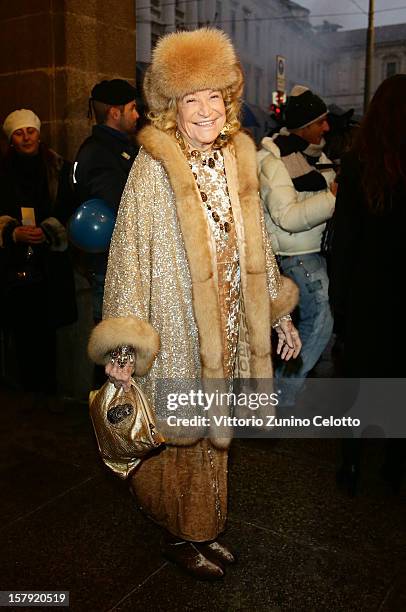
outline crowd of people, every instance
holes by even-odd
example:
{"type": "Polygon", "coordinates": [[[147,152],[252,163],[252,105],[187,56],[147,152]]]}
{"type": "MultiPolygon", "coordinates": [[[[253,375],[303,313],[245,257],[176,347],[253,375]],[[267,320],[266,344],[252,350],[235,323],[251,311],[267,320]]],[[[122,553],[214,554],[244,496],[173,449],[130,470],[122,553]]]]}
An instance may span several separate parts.
{"type": "MultiPolygon", "coordinates": [[[[330,341],[336,316],[343,342],[345,377],[403,377],[403,326],[389,326],[399,311],[400,293],[395,287],[403,265],[400,233],[403,227],[406,166],[403,151],[405,74],[391,77],[379,86],[338,177],[336,171],[343,149],[330,161],[325,152],[325,138],[331,128],[326,103],[308,88],[297,84],[288,97],[283,128],[262,140],[260,150],[241,128],[240,114],[244,80],[238,57],[227,35],[215,28],[168,34],[159,40],[143,84],[149,123],[136,133],[138,116],[135,88],[119,78],[95,84],[89,99],[89,114],[97,120],[90,137],[83,141],[72,166],[40,141],[40,119],[32,110],[22,109],[10,113],[2,123],[9,145],[1,163],[0,240],[1,322],[13,336],[19,361],[21,386],[30,391],[56,392],[55,329],[74,321],[77,316],[72,266],[65,224],[80,203],[99,197],[118,214],[109,253],[85,258],[93,293],[94,328],[89,343],[89,355],[99,367],[95,381],[100,385],[107,379],[118,388],[128,389],[132,376],[137,376],[152,405],[160,379],[216,379],[232,390],[234,379],[273,379],[281,411],[294,407],[305,380],[330,341]],[[328,267],[322,244],[332,219],[328,267]],[[379,130],[373,122],[380,115],[379,130]]],[[[130,484],[141,509],[163,529],[163,555],[200,579],[220,579],[235,556],[221,538],[227,518],[227,458],[230,438],[211,430],[187,438],[166,436],[166,447],[146,457],[130,476],[130,484]]],[[[351,478],[359,467],[359,445],[345,446],[343,473],[351,478]]],[[[396,451],[397,483],[401,477],[403,450],[396,451]]]]}

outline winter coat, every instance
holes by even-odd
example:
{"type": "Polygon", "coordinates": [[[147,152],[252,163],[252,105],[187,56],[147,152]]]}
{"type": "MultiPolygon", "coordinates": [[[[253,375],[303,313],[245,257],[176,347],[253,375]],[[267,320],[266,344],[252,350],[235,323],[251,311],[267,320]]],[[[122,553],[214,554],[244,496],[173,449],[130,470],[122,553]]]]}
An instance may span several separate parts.
{"type": "MultiPolygon", "coordinates": [[[[127,344],[136,348],[135,373],[140,377],[147,393],[152,399],[157,381],[167,378],[187,380],[223,378],[222,343],[218,297],[215,247],[197,186],[187,161],[173,138],[154,127],[146,127],[140,133],[139,140],[142,147],[132,169],[123,195],[111,244],[105,288],[103,320],[94,330],[89,345],[89,355],[100,364],[108,362],[110,351],[118,345],[127,344]]],[[[272,378],[271,347],[271,326],[279,317],[292,311],[298,300],[298,288],[288,279],[280,276],[265,231],[259,197],[254,143],[246,134],[238,133],[223,151],[228,186],[235,224],[240,256],[241,282],[249,340],[248,345],[250,376],[260,378],[272,378]]]]}
{"type": "Polygon", "coordinates": [[[404,276],[406,261],[404,245],[404,236],[406,224],[406,190],[404,186],[397,189],[389,196],[391,204],[384,214],[373,214],[367,207],[361,183],[361,165],[355,153],[343,157],[336,207],[331,256],[330,287],[330,298],[335,317],[340,324],[344,341],[344,363],[345,375],[353,377],[406,377],[404,350],[406,339],[405,325],[402,319],[404,300],[398,284],[404,276]]]}
{"type": "MultiPolygon", "coordinates": [[[[33,283],[40,285],[42,290],[44,319],[50,327],[58,327],[75,321],[77,316],[72,265],[68,251],[68,244],[66,230],[64,225],[74,209],[74,197],[70,182],[71,165],[55,152],[41,144],[39,154],[35,156],[19,155],[11,146],[2,162],[0,170],[0,288],[2,305],[0,306],[4,325],[13,324],[14,303],[16,299],[20,300],[26,288],[33,283]],[[13,230],[22,223],[22,206],[34,209],[36,225],[42,228],[46,237],[46,242],[29,248],[27,244],[15,243],[13,239],[13,230]]],[[[29,314],[29,304],[27,304],[27,317],[29,314]]]]}
{"type": "Polygon", "coordinates": [[[85,140],[79,150],[74,163],[73,181],[78,204],[94,198],[99,198],[103,200],[116,211],[117,211],[130,170],[136,155],[137,149],[126,136],[118,131],[102,125],[94,125],[92,135],[85,140]]]}
{"type": "MultiPolygon", "coordinates": [[[[92,199],[102,199],[116,214],[127,179],[138,150],[125,134],[103,125],[94,125],[91,134],[82,144],[77,154],[73,167],[73,181],[77,205],[92,199]]],[[[86,268],[99,274],[105,274],[107,263],[107,253],[95,254],[82,253],[82,259],[86,268]]]]}
{"type": "MultiPolygon", "coordinates": [[[[281,255],[296,255],[310,253],[320,252],[322,234],[325,228],[325,222],[334,214],[335,198],[329,189],[317,192],[296,191],[291,178],[283,161],[278,147],[271,138],[265,137],[261,143],[262,147],[257,156],[259,171],[261,197],[264,207],[265,221],[275,253],[281,255]]],[[[323,175],[328,185],[334,181],[335,175],[334,170],[327,170],[323,175]]],[[[328,158],[322,153],[319,159],[319,163],[329,163],[328,158]]]]}

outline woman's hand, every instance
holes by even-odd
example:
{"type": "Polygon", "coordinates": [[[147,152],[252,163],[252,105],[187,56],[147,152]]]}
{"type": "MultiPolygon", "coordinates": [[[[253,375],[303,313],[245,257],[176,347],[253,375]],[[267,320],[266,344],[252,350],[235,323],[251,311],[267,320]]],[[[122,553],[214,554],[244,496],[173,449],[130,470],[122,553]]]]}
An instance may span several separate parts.
{"type": "Polygon", "coordinates": [[[38,227],[30,226],[19,226],[14,229],[13,234],[13,238],[16,243],[24,243],[32,245],[40,244],[46,241],[46,237],[42,229],[38,227]]]}
{"type": "Polygon", "coordinates": [[[109,381],[118,389],[122,388],[127,392],[130,388],[131,377],[134,372],[134,363],[128,363],[122,367],[119,366],[117,362],[112,363],[110,361],[105,367],[105,372],[108,377],[109,381]]]}
{"type": "Polygon", "coordinates": [[[277,353],[283,360],[287,361],[298,356],[300,352],[302,345],[298,332],[291,320],[281,319],[279,323],[275,328],[278,335],[278,340],[277,353]]]}

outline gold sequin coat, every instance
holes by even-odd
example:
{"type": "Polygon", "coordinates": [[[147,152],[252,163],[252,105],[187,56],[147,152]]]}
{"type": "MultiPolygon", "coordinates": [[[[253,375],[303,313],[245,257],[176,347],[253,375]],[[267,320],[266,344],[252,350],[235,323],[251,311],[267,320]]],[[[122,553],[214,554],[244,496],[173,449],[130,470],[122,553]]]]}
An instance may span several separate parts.
{"type": "MultiPolygon", "coordinates": [[[[156,380],[168,378],[187,379],[208,378],[223,379],[222,353],[223,349],[218,298],[215,248],[197,186],[187,161],[175,140],[153,126],[147,126],[138,134],[141,148],[132,168],[122,198],[111,243],[104,295],[103,320],[93,331],[89,344],[89,355],[96,363],[106,364],[110,350],[126,343],[136,348],[135,375],[140,376],[148,395],[156,380]]],[[[271,326],[280,317],[292,311],[298,301],[298,289],[290,279],[280,276],[264,226],[259,195],[255,145],[248,135],[240,131],[223,150],[227,181],[236,230],[240,258],[241,282],[249,341],[249,360],[250,376],[256,378],[271,378],[273,373],[271,358],[271,326]]],[[[227,446],[227,440],[212,440],[219,447],[227,446]]]]}

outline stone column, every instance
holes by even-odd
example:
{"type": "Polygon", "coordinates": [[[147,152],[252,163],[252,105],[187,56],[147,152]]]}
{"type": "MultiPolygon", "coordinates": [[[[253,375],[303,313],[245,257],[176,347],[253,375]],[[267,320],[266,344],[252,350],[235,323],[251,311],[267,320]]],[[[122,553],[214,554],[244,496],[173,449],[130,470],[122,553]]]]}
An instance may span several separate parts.
{"type": "MultiPolygon", "coordinates": [[[[123,78],[134,83],[136,74],[135,39],[135,0],[12,0],[1,2],[0,27],[0,125],[11,111],[20,108],[29,108],[38,114],[42,122],[41,136],[49,146],[72,161],[80,144],[91,131],[91,121],[87,119],[88,99],[93,85],[102,79],[123,78]]],[[[91,385],[93,367],[86,355],[86,344],[92,324],[91,297],[89,285],[84,277],[76,274],[79,317],[78,323],[58,331],[58,381],[60,394],[77,398],[86,398],[91,385]]]]}
{"type": "Polygon", "coordinates": [[[2,2],[0,21],[0,85],[2,94],[0,100],[0,122],[10,111],[23,107],[31,108],[38,114],[43,124],[43,136],[50,146],[63,155],[72,159],[79,145],[90,130],[91,124],[86,118],[89,93],[95,83],[104,78],[122,78],[135,82],[135,0],[13,0],[8,2],[2,2]]]}

